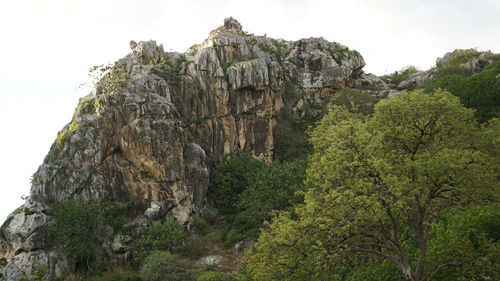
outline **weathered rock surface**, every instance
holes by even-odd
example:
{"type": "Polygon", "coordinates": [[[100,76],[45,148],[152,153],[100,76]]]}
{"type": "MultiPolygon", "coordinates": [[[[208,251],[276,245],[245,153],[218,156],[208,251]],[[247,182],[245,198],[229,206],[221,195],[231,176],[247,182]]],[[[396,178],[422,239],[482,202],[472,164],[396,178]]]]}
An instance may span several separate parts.
{"type": "Polygon", "coordinates": [[[391,89],[387,83],[383,80],[374,74],[370,73],[364,73],[363,71],[355,81],[354,88],[370,92],[373,95],[382,98],[390,97],[398,95],[400,92],[394,89],[391,89]]]}
{"type": "Polygon", "coordinates": [[[406,80],[402,81],[397,85],[397,89],[400,90],[421,86],[428,82],[432,80],[434,75],[434,70],[432,69],[430,70],[417,72],[409,76],[406,80]]]}
{"type": "MultiPolygon", "coordinates": [[[[53,204],[69,200],[136,202],[141,214],[128,225],[140,225],[171,214],[183,222],[189,221],[192,214],[200,212],[206,196],[210,166],[224,153],[243,150],[263,159],[272,160],[274,145],[273,129],[279,121],[280,112],[286,108],[292,112],[299,111],[307,99],[320,103],[327,97],[342,88],[352,86],[365,63],[360,54],[340,44],[329,42],[321,38],[312,38],[290,41],[246,34],[236,20],[229,18],[202,43],[192,47],[184,54],[166,52],[153,41],[129,43],[133,52],[115,63],[87,97],[81,99],[71,122],[63,128],[37,172],[33,176],[31,194],[26,202],[1,231],[3,247],[1,255],[9,258],[9,264],[0,271],[9,281],[28,274],[36,264],[48,264],[54,277],[63,273],[64,266],[51,261],[51,252],[44,243],[50,218],[47,214],[53,204]]],[[[109,243],[112,252],[123,252],[124,237],[117,237],[109,243]]]]}

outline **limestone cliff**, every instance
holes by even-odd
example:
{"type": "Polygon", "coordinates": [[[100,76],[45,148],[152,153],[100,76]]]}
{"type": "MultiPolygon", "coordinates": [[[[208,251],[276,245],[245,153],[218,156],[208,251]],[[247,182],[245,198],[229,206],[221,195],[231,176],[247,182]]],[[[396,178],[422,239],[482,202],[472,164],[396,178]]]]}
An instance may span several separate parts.
{"type": "Polygon", "coordinates": [[[45,241],[51,206],[58,202],[70,200],[136,202],[140,214],[130,225],[144,224],[167,215],[172,215],[184,222],[189,221],[192,214],[200,212],[206,198],[210,168],[224,153],[243,150],[268,161],[272,160],[275,142],[272,130],[280,120],[280,114],[284,109],[301,118],[308,103],[320,103],[340,89],[353,86],[364,65],[362,55],[342,45],[319,38],[302,39],[297,41],[277,40],[244,32],[236,19],[225,19],[224,25],[212,31],[205,41],[188,49],[184,54],[167,52],[153,41],[130,43],[132,52],[109,67],[101,68],[103,76],[89,95],[81,99],[70,123],[62,129],[42,164],[33,176],[30,195],[25,204],[12,214],[2,228],[2,255],[9,258],[9,263],[1,270],[7,280],[14,280],[31,271],[33,264],[49,264],[53,274],[61,276],[65,266],[63,261],[55,258],[56,254],[46,248],[45,241]]]}

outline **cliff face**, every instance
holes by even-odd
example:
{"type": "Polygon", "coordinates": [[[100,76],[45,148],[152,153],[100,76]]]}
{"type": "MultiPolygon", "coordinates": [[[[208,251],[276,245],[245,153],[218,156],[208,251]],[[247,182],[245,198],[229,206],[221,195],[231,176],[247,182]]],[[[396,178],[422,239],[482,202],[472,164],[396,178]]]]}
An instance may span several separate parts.
{"type": "Polygon", "coordinates": [[[47,212],[54,203],[74,199],[88,201],[136,202],[141,214],[131,224],[143,224],[170,214],[184,222],[189,220],[191,215],[201,211],[207,192],[210,167],[224,153],[243,150],[268,161],[272,161],[275,141],[272,130],[280,120],[280,113],[285,110],[300,118],[311,102],[319,104],[340,89],[352,86],[364,65],[362,56],[337,43],[332,43],[320,38],[310,38],[292,42],[247,34],[235,19],[229,18],[200,45],[194,45],[184,54],[165,52],[154,41],[131,43],[132,52],[112,66],[103,68],[103,77],[89,95],[81,99],[71,122],[63,128],[37,172],[33,175],[31,193],[25,204],[11,215],[2,229],[2,255],[11,259],[1,271],[7,280],[14,280],[30,272],[33,264],[50,264],[55,275],[61,274],[65,263],[53,261],[55,254],[45,248],[47,225],[51,220],[47,212]]]}

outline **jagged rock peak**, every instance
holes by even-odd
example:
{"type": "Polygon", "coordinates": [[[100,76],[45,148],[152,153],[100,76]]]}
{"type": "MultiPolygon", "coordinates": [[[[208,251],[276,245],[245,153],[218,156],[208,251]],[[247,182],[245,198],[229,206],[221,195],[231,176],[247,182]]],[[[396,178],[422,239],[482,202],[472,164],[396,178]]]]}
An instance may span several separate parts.
{"type": "Polygon", "coordinates": [[[224,19],[224,25],[220,28],[222,28],[228,31],[233,31],[237,32],[242,31],[242,27],[240,23],[235,19],[231,17],[224,19]]]}

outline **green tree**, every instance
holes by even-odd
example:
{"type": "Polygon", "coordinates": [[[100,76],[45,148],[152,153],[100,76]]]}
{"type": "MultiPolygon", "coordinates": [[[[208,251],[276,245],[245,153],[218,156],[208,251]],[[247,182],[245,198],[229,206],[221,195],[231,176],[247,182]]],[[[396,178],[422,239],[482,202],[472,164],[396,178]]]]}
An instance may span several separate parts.
{"type": "Polygon", "coordinates": [[[398,278],[407,281],[431,280],[447,268],[464,264],[468,252],[461,248],[450,251],[434,251],[433,244],[436,238],[436,226],[442,222],[450,211],[480,203],[484,200],[497,200],[498,195],[495,176],[498,172],[498,161],[500,122],[495,119],[482,126],[478,126],[472,111],[460,105],[459,99],[448,92],[439,90],[427,95],[416,92],[408,93],[379,102],[372,117],[367,117],[357,113],[352,113],[342,107],[333,107],[312,133],[311,139],[314,149],[307,172],[306,185],[310,188],[305,195],[305,206],[296,209],[294,213],[282,213],[276,216],[259,238],[256,248],[246,255],[244,272],[255,280],[349,280],[346,276],[353,276],[361,271],[347,272],[348,265],[359,265],[363,258],[369,260],[378,259],[393,266],[383,271],[396,269],[398,278]]]}

